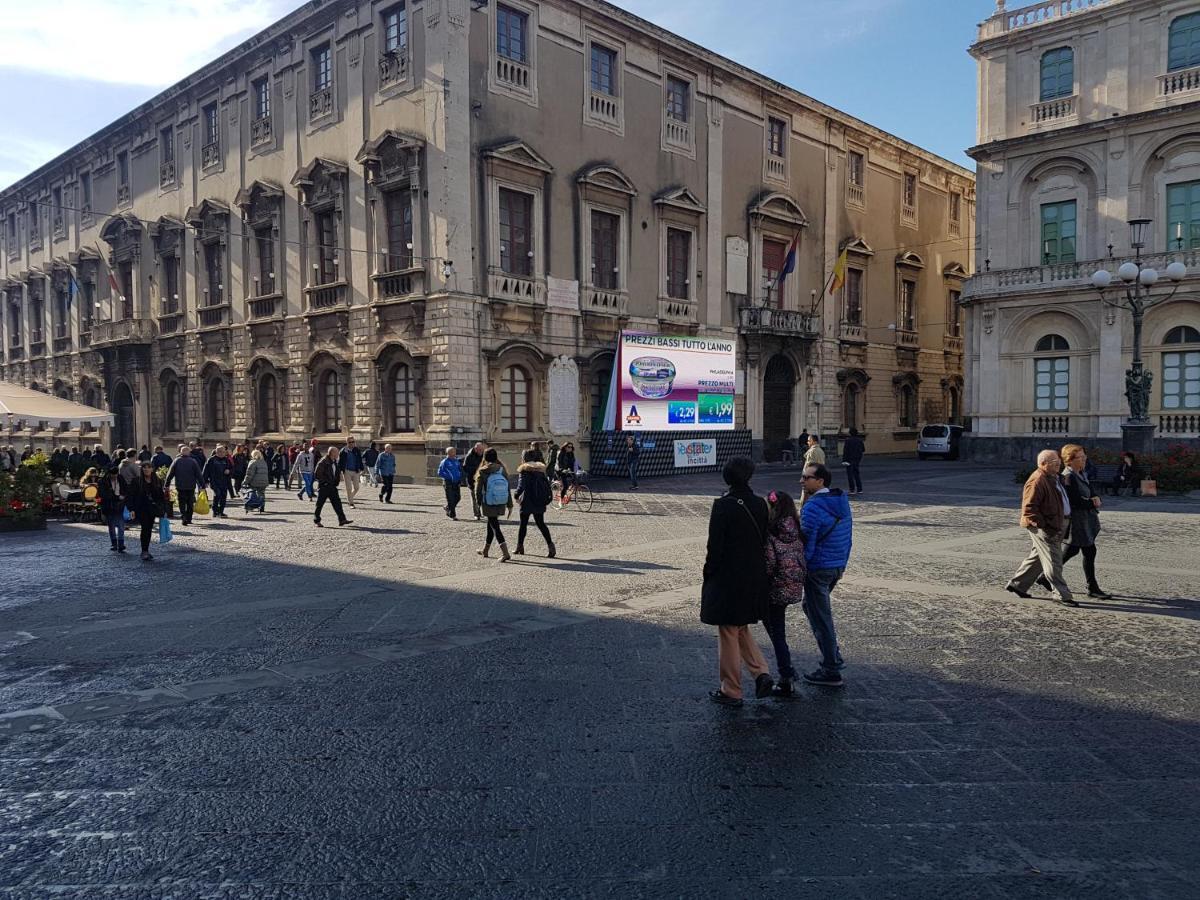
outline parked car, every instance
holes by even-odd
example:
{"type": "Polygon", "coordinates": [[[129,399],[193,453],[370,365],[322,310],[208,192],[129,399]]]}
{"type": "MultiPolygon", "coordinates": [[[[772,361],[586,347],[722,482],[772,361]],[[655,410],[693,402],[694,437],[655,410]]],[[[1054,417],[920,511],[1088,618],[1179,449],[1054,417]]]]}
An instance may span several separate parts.
{"type": "Polygon", "coordinates": [[[962,435],[964,430],[962,426],[946,424],[929,424],[922,428],[917,444],[917,452],[918,458],[923,460],[931,456],[941,456],[947,459],[954,460],[959,458],[962,435]]]}

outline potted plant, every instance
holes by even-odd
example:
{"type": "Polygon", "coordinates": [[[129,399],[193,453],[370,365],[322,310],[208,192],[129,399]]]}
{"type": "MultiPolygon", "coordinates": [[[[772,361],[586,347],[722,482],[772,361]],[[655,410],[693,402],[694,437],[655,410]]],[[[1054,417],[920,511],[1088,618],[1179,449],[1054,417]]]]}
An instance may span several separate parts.
{"type": "Polygon", "coordinates": [[[50,480],[47,456],[39,452],[23,462],[13,471],[0,473],[0,533],[17,531],[42,530],[46,529],[46,512],[49,501],[47,490],[50,480]]]}

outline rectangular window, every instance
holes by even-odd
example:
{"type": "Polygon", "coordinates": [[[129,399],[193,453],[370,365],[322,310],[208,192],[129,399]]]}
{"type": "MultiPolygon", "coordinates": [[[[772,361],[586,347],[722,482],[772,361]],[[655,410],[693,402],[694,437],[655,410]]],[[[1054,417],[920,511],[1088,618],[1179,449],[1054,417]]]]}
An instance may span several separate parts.
{"type": "Polygon", "coordinates": [[[29,236],[31,241],[39,237],[40,223],[40,207],[38,201],[32,201],[28,203],[27,212],[30,229],[30,234],[29,236]]]}
{"type": "Polygon", "coordinates": [[[787,251],[787,244],[782,241],[764,238],[762,244],[761,279],[769,300],[774,301],[776,307],[782,308],[782,294],[777,283],[779,275],[784,265],[787,251]]]}
{"type": "Polygon", "coordinates": [[[950,290],[948,297],[947,326],[947,334],[956,337],[961,337],[961,291],[957,290],[950,290]]]}
{"type": "Polygon", "coordinates": [[[207,305],[212,306],[221,304],[223,300],[223,261],[220,243],[215,243],[204,244],[204,255],[207,286],[207,305]]]}
{"type": "Polygon", "coordinates": [[[10,251],[14,247],[17,239],[17,217],[15,213],[9,213],[7,219],[7,238],[10,251]]]}
{"type": "Polygon", "coordinates": [[[768,152],[773,156],[781,158],[785,157],[787,122],[774,117],[768,117],[768,152]]]}
{"type": "Polygon", "coordinates": [[[118,265],[118,282],[120,290],[119,300],[120,306],[120,318],[125,319],[133,318],[134,300],[134,279],[132,262],[123,262],[118,265]]]}
{"type": "Polygon", "coordinates": [[[864,275],[863,270],[848,268],[846,274],[845,299],[845,322],[850,325],[861,326],[863,322],[863,289],[864,275]]]}
{"type": "Polygon", "coordinates": [[[9,305],[9,343],[11,347],[18,348],[22,346],[21,327],[21,314],[20,307],[16,302],[9,305]]]}
{"type": "Polygon", "coordinates": [[[500,257],[502,271],[510,274],[527,277],[533,274],[532,216],[533,196],[525,193],[501,188],[499,194],[500,257]]]}
{"type": "Polygon", "coordinates": [[[272,225],[259,226],[254,231],[255,245],[258,267],[258,282],[256,296],[264,296],[275,292],[275,244],[272,225]]]}
{"type": "Polygon", "coordinates": [[[916,281],[906,280],[901,280],[900,299],[900,305],[897,325],[900,330],[910,332],[915,331],[916,281]]]}
{"type": "Polygon", "coordinates": [[[525,13],[503,5],[497,5],[497,54],[507,59],[524,64],[528,62],[528,17],[525,13]]]}
{"type": "Polygon", "coordinates": [[[917,194],[917,176],[913,173],[905,172],[903,176],[903,187],[902,202],[904,207],[909,210],[915,209],[917,194]]]}
{"type": "Polygon", "coordinates": [[[81,205],[83,212],[90,212],[92,207],[92,177],[90,172],[84,172],[80,174],[80,183],[81,205]]]}
{"type": "Polygon", "coordinates": [[[1035,359],[1035,409],[1040,412],[1063,412],[1068,410],[1069,388],[1069,357],[1035,359]]]}
{"type": "Polygon", "coordinates": [[[205,106],[203,111],[204,131],[204,140],[206,146],[215,146],[219,144],[219,128],[218,109],[216,103],[205,106]]]}
{"type": "Polygon", "coordinates": [[[851,150],[848,157],[848,168],[847,170],[848,180],[851,185],[862,188],[865,184],[865,158],[863,154],[851,150]]]}
{"type": "Polygon", "coordinates": [[[336,281],[338,276],[337,267],[338,260],[337,253],[337,234],[334,214],[330,212],[323,212],[315,215],[314,222],[317,245],[316,249],[318,262],[318,284],[329,284],[336,281]]]}
{"type": "Polygon", "coordinates": [[[669,119],[685,123],[689,121],[689,105],[690,83],[683,79],[673,76],[668,76],[666,87],[666,113],[669,119]]]}
{"type": "Polygon", "coordinates": [[[616,290],[619,286],[618,262],[620,217],[614,214],[598,211],[591,211],[591,247],[592,251],[591,270],[591,284],[595,287],[607,290],[616,290]]]}
{"type": "Polygon", "coordinates": [[[398,271],[411,268],[413,264],[413,220],[411,192],[404,190],[387,192],[384,196],[388,260],[387,271],[398,271]]]}
{"type": "Polygon", "coordinates": [[[668,298],[684,300],[690,299],[689,287],[690,251],[691,233],[681,229],[668,228],[666,243],[666,289],[668,298]]]}
{"type": "Polygon", "coordinates": [[[162,314],[169,315],[178,312],[179,306],[179,261],[177,256],[164,256],[162,260],[164,279],[164,289],[162,299],[162,314]]]}
{"type": "Polygon", "coordinates": [[[1200,12],[1180,16],[1172,21],[1169,30],[1168,57],[1168,71],[1175,71],[1200,65],[1200,12]]]}
{"type": "Polygon", "coordinates": [[[254,81],[252,86],[253,90],[254,120],[263,120],[269,118],[271,113],[270,83],[268,77],[263,77],[254,81]]]}
{"type": "Polygon", "coordinates": [[[1167,186],[1168,224],[1167,247],[1172,250],[1193,249],[1200,248],[1200,181],[1186,182],[1167,186]]]}
{"type": "Polygon", "coordinates": [[[949,212],[950,222],[956,224],[961,224],[962,195],[956,192],[950,193],[950,207],[949,212]]]}
{"type": "Polygon", "coordinates": [[[80,310],[81,322],[84,326],[84,330],[90,330],[91,324],[95,317],[96,297],[96,287],[95,282],[89,280],[82,283],[83,293],[83,304],[80,310]]]}
{"type": "Polygon", "coordinates": [[[1074,56],[1072,48],[1064,47],[1045,52],[1041,59],[1040,86],[1040,101],[1047,101],[1063,97],[1068,97],[1074,95],[1074,56]]]}
{"type": "Polygon", "coordinates": [[[590,70],[591,87],[593,91],[613,96],[617,94],[616,72],[618,56],[616,51],[598,44],[593,43],[591,47],[590,70]]]}
{"type": "Polygon", "coordinates": [[[1162,358],[1163,372],[1163,410],[1193,410],[1200,409],[1200,351],[1164,353],[1162,358]]]}
{"type": "Polygon", "coordinates": [[[174,162],[174,154],[173,127],[169,126],[160,130],[160,163],[166,165],[174,162]]]}
{"type": "Polygon", "coordinates": [[[1051,265],[1076,262],[1076,201],[1041,205],[1041,215],[1042,265],[1051,265]]]}
{"type": "Polygon", "coordinates": [[[383,49],[385,53],[398,53],[407,47],[408,39],[408,21],[405,10],[405,5],[402,3],[385,11],[383,15],[384,36],[383,49]]]}
{"type": "Polygon", "coordinates": [[[311,55],[312,71],[312,89],[314,93],[328,89],[332,83],[331,50],[327,44],[313,50],[311,55]]]}
{"type": "Polygon", "coordinates": [[[63,193],[61,187],[55,187],[52,191],[52,210],[56,219],[60,219],[63,211],[63,193]]]}
{"type": "Polygon", "coordinates": [[[128,186],[129,182],[129,159],[127,151],[121,151],[116,154],[117,174],[118,186],[128,186]]]}
{"type": "Polygon", "coordinates": [[[43,331],[44,315],[42,299],[35,294],[31,299],[30,306],[30,340],[32,344],[39,344],[43,342],[44,338],[43,331]]]}

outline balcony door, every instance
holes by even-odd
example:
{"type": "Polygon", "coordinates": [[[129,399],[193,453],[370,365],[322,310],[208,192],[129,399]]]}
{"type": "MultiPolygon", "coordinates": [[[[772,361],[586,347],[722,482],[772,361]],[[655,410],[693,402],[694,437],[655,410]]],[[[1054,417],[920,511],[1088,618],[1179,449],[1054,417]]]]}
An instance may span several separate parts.
{"type": "Polygon", "coordinates": [[[766,461],[778,461],[790,435],[793,398],[796,374],[791,362],[785,357],[777,354],[768,361],[764,377],[763,392],[763,456],[766,461]]]}

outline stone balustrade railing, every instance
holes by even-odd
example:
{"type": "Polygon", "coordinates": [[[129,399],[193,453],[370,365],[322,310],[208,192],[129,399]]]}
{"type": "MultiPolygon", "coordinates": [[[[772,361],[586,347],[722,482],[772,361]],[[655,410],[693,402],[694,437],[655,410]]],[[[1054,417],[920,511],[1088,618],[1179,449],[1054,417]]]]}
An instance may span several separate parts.
{"type": "Polygon", "coordinates": [[[739,330],[743,333],[761,333],[817,339],[818,330],[814,323],[814,318],[809,312],[754,306],[743,306],[738,309],[739,330]]]}
{"type": "MultiPolygon", "coordinates": [[[[1131,258],[1120,258],[1091,260],[1038,266],[991,270],[975,274],[964,285],[963,300],[969,300],[977,297],[1027,292],[1032,289],[1088,287],[1094,272],[1103,268],[1112,274],[1115,287],[1121,284],[1117,272],[1120,266],[1131,258]]],[[[1179,252],[1158,253],[1145,255],[1141,258],[1142,266],[1154,268],[1161,274],[1170,263],[1179,261],[1187,267],[1189,277],[1200,274],[1200,250],[1184,250],[1179,252]]]]}
{"type": "Polygon", "coordinates": [[[1039,25],[1046,22],[1109,5],[1120,0],[1044,0],[1015,9],[1005,9],[1002,3],[995,15],[979,25],[978,40],[995,37],[1019,29],[1039,25]]]}

